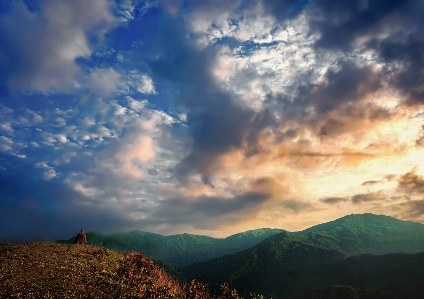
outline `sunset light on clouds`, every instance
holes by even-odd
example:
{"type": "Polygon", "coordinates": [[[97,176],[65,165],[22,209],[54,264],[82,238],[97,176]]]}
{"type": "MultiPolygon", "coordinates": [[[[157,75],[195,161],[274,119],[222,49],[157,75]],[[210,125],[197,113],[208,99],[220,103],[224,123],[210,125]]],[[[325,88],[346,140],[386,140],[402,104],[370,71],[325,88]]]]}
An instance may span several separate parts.
{"type": "Polygon", "coordinates": [[[156,0],[96,0],[90,1],[28,0],[0,1],[0,238],[18,240],[53,240],[72,234],[80,228],[107,233],[136,229],[163,234],[191,233],[220,237],[247,230],[266,227],[295,231],[353,213],[376,213],[424,223],[424,0],[368,0],[346,1],[309,0],[156,0]]]}

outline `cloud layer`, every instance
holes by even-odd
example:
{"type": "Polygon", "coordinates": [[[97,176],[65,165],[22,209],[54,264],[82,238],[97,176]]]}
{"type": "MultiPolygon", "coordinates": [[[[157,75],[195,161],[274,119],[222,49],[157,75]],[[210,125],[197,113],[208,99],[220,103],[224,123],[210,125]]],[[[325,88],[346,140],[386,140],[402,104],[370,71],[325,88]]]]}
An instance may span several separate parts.
{"type": "Polygon", "coordinates": [[[297,230],[351,213],[373,212],[424,222],[422,203],[424,165],[422,159],[424,85],[422,55],[424,48],[424,4],[420,1],[290,1],[241,0],[199,1],[41,1],[14,1],[1,6],[0,19],[0,124],[0,238],[27,240],[64,238],[82,228],[107,232],[136,229],[168,234],[186,232],[223,236],[252,228],[271,227],[297,230]]]}

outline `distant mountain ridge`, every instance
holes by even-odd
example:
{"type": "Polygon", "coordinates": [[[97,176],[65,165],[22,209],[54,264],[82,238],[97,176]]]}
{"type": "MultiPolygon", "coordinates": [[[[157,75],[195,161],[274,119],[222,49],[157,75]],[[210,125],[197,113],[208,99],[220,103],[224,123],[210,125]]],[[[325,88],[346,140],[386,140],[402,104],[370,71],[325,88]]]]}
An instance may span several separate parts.
{"type": "Polygon", "coordinates": [[[335,242],[339,244],[337,249],[351,255],[366,253],[374,254],[378,255],[398,252],[409,253],[415,253],[424,251],[424,224],[410,221],[399,220],[395,218],[383,215],[377,215],[369,213],[348,215],[333,221],[314,226],[302,231],[293,233],[293,234],[312,241],[316,244],[322,244],[327,247],[328,242],[335,242]]]}
{"type": "MultiPolygon", "coordinates": [[[[221,239],[201,235],[181,234],[168,236],[136,230],[128,232],[122,232],[106,235],[96,232],[87,232],[87,239],[90,245],[104,246],[107,248],[118,251],[134,251],[141,252],[150,258],[162,260],[180,268],[196,262],[200,262],[204,261],[227,254],[231,254],[251,247],[259,243],[265,239],[276,234],[285,231],[281,229],[274,229],[264,228],[262,229],[252,230],[237,234],[221,239]]],[[[57,243],[70,244],[74,242],[75,236],[67,240],[58,240],[57,243]]]]}
{"type": "MultiPolygon", "coordinates": [[[[392,217],[367,213],[348,215],[333,221],[313,226],[302,231],[294,232],[288,232],[282,229],[271,229],[267,228],[254,230],[236,234],[223,239],[219,239],[201,235],[183,234],[168,236],[136,230],[128,232],[122,232],[106,235],[96,232],[87,233],[89,244],[105,246],[110,249],[120,251],[133,251],[142,252],[150,258],[162,260],[175,266],[182,267],[198,262],[202,262],[228,254],[232,254],[249,248],[263,241],[267,238],[283,232],[299,237],[303,242],[324,248],[338,251],[348,256],[367,253],[376,254],[382,254],[398,252],[413,253],[424,251],[424,225],[420,223],[399,220],[392,217]]],[[[74,237],[67,240],[58,240],[57,243],[73,243],[74,237]]]]}
{"type": "Polygon", "coordinates": [[[309,275],[317,275],[314,269],[319,269],[345,259],[350,256],[365,254],[381,255],[391,253],[415,253],[424,251],[424,224],[399,220],[388,216],[368,214],[351,215],[298,232],[283,232],[270,237],[252,247],[239,252],[188,266],[181,270],[187,279],[195,278],[210,284],[214,289],[225,281],[231,281],[233,286],[241,292],[253,292],[277,298],[286,298],[298,294],[300,290],[306,290],[304,286],[315,287],[312,280],[304,282],[299,286],[293,278],[303,279],[309,275]]]}
{"type": "Polygon", "coordinates": [[[313,244],[287,232],[283,232],[268,238],[262,242],[250,248],[237,253],[220,257],[200,263],[196,263],[180,269],[188,280],[195,278],[203,282],[210,284],[213,289],[217,289],[223,281],[230,281],[240,291],[252,292],[269,295],[271,294],[267,292],[276,279],[279,281],[279,286],[290,287],[289,285],[279,279],[288,275],[299,269],[307,269],[344,259],[348,256],[336,250],[327,249],[313,244]]]}

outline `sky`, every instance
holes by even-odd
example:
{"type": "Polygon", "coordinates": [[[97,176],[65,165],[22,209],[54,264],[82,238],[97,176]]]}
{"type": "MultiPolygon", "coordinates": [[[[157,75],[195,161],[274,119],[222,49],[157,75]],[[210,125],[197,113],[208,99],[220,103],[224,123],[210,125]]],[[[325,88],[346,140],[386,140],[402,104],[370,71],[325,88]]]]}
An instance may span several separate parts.
{"type": "Polygon", "coordinates": [[[268,227],[296,231],[351,214],[376,213],[424,223],[424,0],[351,0],[347,1],[303,0],[0,0],[0,240],[52,240],[69,238],[82,229],[110,233],[137,229],[166,235],[188,233],[222,237],[248,230],[268,227]]]}

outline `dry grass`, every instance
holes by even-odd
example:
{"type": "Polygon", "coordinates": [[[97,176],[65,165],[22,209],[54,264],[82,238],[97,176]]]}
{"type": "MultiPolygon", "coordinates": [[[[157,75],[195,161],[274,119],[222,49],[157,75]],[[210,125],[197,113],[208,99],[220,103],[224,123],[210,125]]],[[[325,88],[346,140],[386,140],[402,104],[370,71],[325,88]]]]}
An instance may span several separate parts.
{"type": "MultiPolygon", "coordinates": [[[[0,298],[175,298],[210,299],[207,286],[195,281],[185,285],[176,282],[158,266],[141,254],[133,253],[120,254],[100,247],[80,245],[66,245],[65,244],[47,243],[32,243],[0,245],[0,298]]],[[[230,289],[224,284],[220,298],[239,298],[235,291],[230,289]]]]}
{"type": "Polygon", "coordinates": [[[64,245],[52,243],[28,243],[15,245],[1,245],[0,250],[0,292],[2,297],[21,298],[155,298],[155,291],[162,298],[178,298],[183,297],[181,285],[175,282],[161,269],[150,260],[139,254],[128,254],[122,255],[104,248],[80,245],[64,245]]]}

